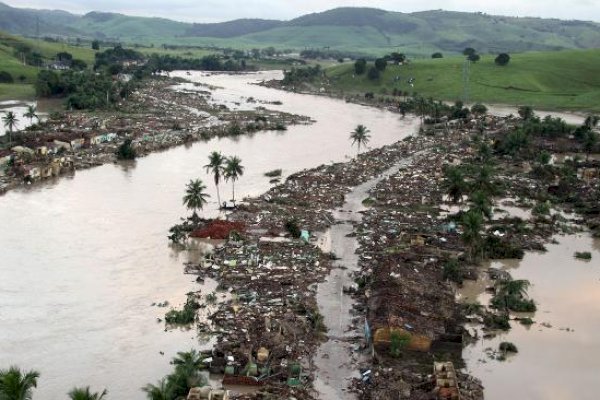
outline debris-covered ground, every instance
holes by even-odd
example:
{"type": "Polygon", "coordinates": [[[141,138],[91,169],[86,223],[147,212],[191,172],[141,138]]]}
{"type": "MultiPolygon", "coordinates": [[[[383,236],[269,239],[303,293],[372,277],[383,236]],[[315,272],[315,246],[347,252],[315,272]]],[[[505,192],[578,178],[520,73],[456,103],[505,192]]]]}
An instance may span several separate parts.
{"type": "Polygon", "coordinates": [[[75,170],[87,168],[117,161],[116,149],[127,140],[131,140],[138,157],[182,144],[219,137],[245,135],[267,130],[285,130],[290,125],[311,123],[309,118],[271,110],[260,105],[253,111],[233,110],[212,100],[211,87],[200,87],[196,90],[180,90],[177,85],[179,80],[163,77],[156,77],[147,81],[127,99],[120,103],[115,111],[69,111],[51,114],[47,120],[14,135],[14,143],[10,149],[0,149],[0,193],[19,185],[71,173],[75,170]]]}
{"type": "MultiPolygon", "coordinates": [[[[313,385],[317,347],[327,338],[326,326],[316,301],[317,286],[334,267],[335,254],[324,254],[317,245],[317,235],[337,223],[333,211],[341,206],[349,190],[404,162],[398,172],[377,183],[363,203],[369,207],[354,225],[359,247],[359,270],[352,275],[355,284],[345,289],[356,298],[354,325],[361,324],[363,334],[354,350],[364,355],[356,365],[361,375],[349,385],[359,399],[418,399],[451,398],[455,390],[464,399],[483,399],[483,388],[477,379],[462,372],[462,348],[470,339],[462,324],[475,320],[485,323],[492,333],[509,314],[499,307],[479,307],[473,318],[473,305],[456,303],[455,289],[464,279],[475,279],[481,271],[477,267],[482,258],[522,257],[523,250],[542,249],[555,233],[577,230],[582,222],[563,211],[571,209],[588,215],[586,222],[591,229],[597,229],[598,165],[593,162],[530,165],[529,155],[507,156],[493,150],[520,121],[487,117],[475,128],[467,124],[443,133],[424,135],[365,153],[350,162],[322,166],[297,173],[259,198],[248,199],[227,217],[238,226],[228,240],[198,265],[189,265],[186,271],[214,279],[233,296],[220,304],[211,318],[218,343],[206,357],[219,361],[211,366],[211,372],[225,374],[225,382],[260,385],[259,392],[242,398],[317,398],[313,385]],[[464,191],[454,203],[449,196],[449,170],[460,167],[466,183],[464,191]],[[476,239],[470,240],[467,214],[481,213],[481,223],[476,229],[476,239]],[[516,208],[527,208],[531,218],[523,219],[500,208],[516,208]],[[479,198],[478,191],[490,194],[485,202],[479,198]]],[[[211,231],[210,222],[203,222],[200,231],[211,231]]],[[[508,281],[512,278],[496,273],[495,280],[508,281]]]]}

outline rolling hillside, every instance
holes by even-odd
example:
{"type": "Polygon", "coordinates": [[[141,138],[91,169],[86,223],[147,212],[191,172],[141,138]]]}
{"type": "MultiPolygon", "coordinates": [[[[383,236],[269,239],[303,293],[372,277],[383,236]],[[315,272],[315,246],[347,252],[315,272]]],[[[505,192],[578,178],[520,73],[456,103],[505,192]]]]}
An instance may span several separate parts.
{"type": "MultiPolygon", "coordinates": [[[[600,63],[600,50],[555,51],[553,52],[532,52],[512,55],[511,63],[504,67],[496,66],[493,56],[483,56],[481,61],[470,66],[469,100],[473,102],[498,103],[513,105],[531,105],[538,108],[578,110],[600,112],[600,75],[597,70],[600,63]]],[[[443,100],[454,101],[463,98],[464,89],[463,82],[464,57],[451,57],[442,59],[418,59],[404,66],[389,65],[378,81],[371,81],[364,75],[355,77],[353,65],[348,63],[328,69],[327,73],[333,90],[348,93],[358,93],[373,92],[379,94],[389,94],[395,89],[407,92],[415,92],[423,96],[443,100]],[[406,81],[411,78],[415,78],[414,89],[406,81]]]]}
{"type": "Polygon", "coordinates": [[[50,61],[54,59],[57,53],[65,51],[73,55],[74,58],[85,61],[88,65],[92,65],[94,61],[94,51],[87,47],[81,47],[69,46],[63,43],[48,42],[46,41],[29,39],[10,35],[0,32],[0,71],[7,71],[16,82],[12,84],[0,84],[0,101],[8,99],[28,99],[34,96],[33,84],[40,69],[29,65],[23,65],[17,54],[17,49],[23,46],[30,48],[34,52],[40,53],[44,61],[50,61]]]}
{"type": "Polygon", "coordinates": [[[600,24],[592,22],[494,16],[478,13],[435,11],[411,13],[390,12],[371,8],[339,8],[325,12],[306,15],[289,21],[247,19],[208,24],[189,24],[161,18],[130,17],[121,14],[93,12],[80,16],[61,11],[33,10],[14,8],[0,3],[0,29],[15,34],[33,36],[39,31],[40,36],[52,36],[111,39],[132,43],[211,45],[245,48],[272,46],[297,49],[326,47],[374,55],[379,55],[394,49],[413,55],[427,56],[433,52],[457,53],[466,47],[474,47],[482,53],[535,51],[571,49],[600,48],[600,24]]]}

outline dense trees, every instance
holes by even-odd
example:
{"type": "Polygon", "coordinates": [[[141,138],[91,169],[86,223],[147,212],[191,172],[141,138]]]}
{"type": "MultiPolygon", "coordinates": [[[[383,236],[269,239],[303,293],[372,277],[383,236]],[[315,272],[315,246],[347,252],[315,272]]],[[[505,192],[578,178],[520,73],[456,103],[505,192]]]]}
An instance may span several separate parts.
{"type": "Polygon", "coordinates": [[[443,58],[443,54],[440,52],[436,52],[431,55],[431,58],[436,59],[438,59],[443,58]]]}
{"type": "Polygon", "coordinates": [[[316,78],[322,75],[323,72],[320,66],[318,64],[313,67],[310,66],[302,68],[293,68],[288,71],[284,71],[284,78],[282,82],[287,85],[292,84],[303,82],[311,82],[316,78]]]}

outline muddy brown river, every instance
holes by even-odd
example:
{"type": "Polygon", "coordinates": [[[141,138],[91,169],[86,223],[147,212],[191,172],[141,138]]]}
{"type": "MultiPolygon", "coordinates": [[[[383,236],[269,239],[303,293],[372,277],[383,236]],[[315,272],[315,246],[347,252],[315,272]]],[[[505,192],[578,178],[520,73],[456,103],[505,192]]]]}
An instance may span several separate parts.
{"type": "MultiPolygon", "coordinates": [[[[213,196],[205,214],[215,216],[216,194],[203,168],[211,151],[218,150],[227,155],[238,155],[247,169],[236,185],[237,196],[256,196],[269,189],[269,180],[263,173],[280,167],[285,174],[333,161],[343,161],[357,152],[350,146],[349,133],[359,124],[365,124],[372,132],[371,146],[390,144],[416,131],[418,121],[391,113],[323,97],[286,93],[253,85],[257,81],[282,76],[278,71],[247,75],[213,75],[180,73],[183,77],[221,87],[213,95],[219,101],[255,107],[262,104],[240,101],[241,97],[267,101],[281,101],[282,105],[266,107],[312,117],[317,122],[313,125],[292,127],[285,133],[270,132],[234,139],[217,139],[156,153],[126,165],[108,165],[77,172],[74,176],[11,191],[0,198],[0,368],[13,364],[42,372],[34,399],[51,400],[64,398],[71,387],[91,385],[94,390],[107,388],[111,398],[133,400],[145,398],[140,388],[170,372],[169,360],[179,351],[201,346],[194,331],[176,330],[165,331],[163,324],[156,321],[168,310],[150,304],[166,301],[176,306],[184,301],[186,292],[199,289],[191,277],[183,275],[183,265],[187,256],[169,247],[166,237],[169,227],[186,213],[181,201],[184,185],[192,178],[203,178],[213,196]]],[[[229,193],[229,188],[224,186],[221,193],[229,193]]]]}
{"type": "MultiPolygon", "coordinates": [[[[416,131],[418,121],[391,113],[317,96],[284,93],[251,84],[260,80],[281,77],[279,71],[244,75],[178,73],[183,78],[220,87],[212,94],[216,101],[241,109],[263,106],[260,101],[281,101],[282,105],[265,105],[272,109],[310,116],[316,124],[292,127],[285,133],[269,132],[232,139],[221,139],[175,148],[137,160],[134,164],[108,165],[78,172],[70,177],[12,191],[0,198],[0,368],[13,364],[42,372],[34,399],[49,400],[63,399],[72,387],[91,385],[93,390],[108,389],[110,399],[142,400],[141,386],[157,380],[172,370],[169,361],[177,352],[204,345],[193,330],[168,330],[158,321],[168,309],[151,305],[166,301],[175,306],[185,301],[185,293],[199,288],[191,276],[183,275],[183,264],[194,253],[179,252],[170,247],[166,238],[168,228],[187,212],[180,203],[184,186],[192,177],[204,179],[213,198],[204,214],[216,216],[216,192],[202,167],[213,149],[241,157],[247,170],[235,187],[239,196],[257,196],[270,187],[265,172],[281,167],[284,175],[332,161],[342,161],[356,154],[347,137],[357,124],[364,124],[372,131],[371,147],[392,143],[416,131]],[[260,103],[247,101],[251,96],[260,103]]],[[[467,368],[484,381],[487,399],[596,399],[600,362],[600,268],[600,243],[583,236],[559,238],[560,245],[550,246],[548,254],[529,253],[521,263],[497,263],[493,266],[508,268],[516,279],[530,279],[534,285],[529,292],[539,305],[535,324],[528,330],[515,323],[512,332],[489,341],[481,341],[466,349],[467,368]],[[488,359],[485,348],[497,346],[499,340],[512,340],[519,348],[519,354],[503,362],[488,359]],[[590,263],[573,259],[573,251],[593,251],[593,259],[590,263]]],[[[331,300],[332,310],[349,310],[350,302],[339,291],[348,280],[347,271],[338,270],[321,289],[331,300]]],[[[320,374],[320,385],[329,396],[346,396],[336,384],[352,375],[350,364],[333,373],[320,374]]],[[[354,264],[353,243],[344,236],[350,228],[348,221],[331,233],[332,247],[342,250],[343,262],[354,264]]],[[[339,320],[327,320],[333,334],[343,337],[350,318],[339,311],[339,320]]],[[[464,295],[484,301],[481,282],[466,289],[464,295]]],[[[322,368],[336,368],[339,358],[323,358],[322,368]]],[[[334,340],[322,353],[339,350],[334,340]]],[[[194,91],[194,85],[184,84],[179,88],[194,91]]],[[[365,194],[358,191],[357,201],[365,194]]]]}
{"type": "MultiPolygon", "coordinates": [[[[568,236],[556,236],[557,244],[548,245],[546,253],[534,252],[527,253],[523,260],[512,260],[493,262],[490,266],[509,271],[514,279],[529,279],[532,285],[527,293],[537,302],[538,312],[528,315],[537,322],[529,328],[514,321],[510,322],[513,329],[492,339],[481,339],[465,349],[464,354],[469,372],[482,379],[487,400],[517,399],[538,400],[598,400],[597,386],[600,376],[600,341],[598,337],[600,330],[600,240],[594,240],[586,234],[568,236]],[[506,361],[493,360],[488,354],[491,349],[498,349],[499,343],[505,341],[514,342],[519,352],[508,357],[506,361]],[[592,261],[577,260],[574,256],[575,251],[591,251],[592,261]]],[[[460,294],[467,301],[479,300],[483,304],[487,304],[490,297],[482,291],[491,283],[483,279],[477,282],[468,282],[460,294]]]]}

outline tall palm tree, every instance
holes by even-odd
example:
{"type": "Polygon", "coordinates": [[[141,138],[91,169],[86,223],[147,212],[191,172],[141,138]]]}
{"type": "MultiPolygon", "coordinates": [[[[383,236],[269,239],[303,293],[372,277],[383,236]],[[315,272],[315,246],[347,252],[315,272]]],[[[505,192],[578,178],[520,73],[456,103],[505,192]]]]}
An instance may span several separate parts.
{"type": "Polygon", "coordinates": [[[234,156],[226,158],[224,172],[224,176],[226,180],[232,180],[232,198],[235,207],[235,182],[239,177],[243,176],[244,168],[241,164],[241,160],[238,156],[234,156]]]}
{"type": "Polygon", "coordinates": [[[442,185],[445,191],[454,204],[461,202],[463,197],[467,190],[467,186],[464,175],[462,171],[459,167],[449,167],[444,171],[445,179],[442,185]]]}
{"type": "Polygon", "coordinates": [[[37,380],[40,376],[39,372],[33,370],[28,372],[21,371],[18,367],[13,366],[6,370],[0,370],[0,399],[5,400],[31,400],[33,388],[37,387],[37,380]]]}
{"type": "Polygon", "coordinates": [[[590,115],[585,119],[584,126],[586,127],[590,130],[596,127],[600,122],[600,116],[594,115],[590,115]]]}
{"type": "Polygon", "coordinates": [[[369,142],[370,138],[369,131],[364,125],[360,124],[350,133],[350,139],[352,139],[352,145],[357,144],[358,147],[357,156],[360,152],[361,145],[365,145],[369,142]]]}
{"type": "Polygon", "coordinates": [[[5,127],[8,128],[9,132],[9,142],[12,142],[12,134],[15,127],[18,122],[18,118],[17,118],[15,113],[11,111],[7,111],[5,116],[2,117],[3,122],[5,127]]]}
{"type": "Polygon", "coordinates": [[[28,118],[30,121],[30,123],[31,125],[34,118],[38,120],[39,122],[39,118],[37,114],[37,109],[35,105],[30,105],[27,107],[27,111],[24,115],[24,117],[28,118]]]}
{"type": "Polygon", "coordinates": [[[191,180],[186,186],[186,190],[185,194],[183,198],[183,204],[189,209],[193,210],[193,214],[194,218],[197,218],[196,210],[204,208],[203,207],[207,202],[207,198],[211,196],[204,192],[206,187],[199,178],[195,180],[191,180]]]}
{"type": "Polygon", "coordinates": [[[209,155],[209,163],[206,165],[204,167],[207,173],[212,173],[217,191],[217,195],[219,207],[221,207],[219,184],[223,175],[224,171],[224,164],[226,159],[220,152],[214,151],[209,155]]]}
{"type": "Polygon", "coordinates": [[[485,192],[478,190],[472,194],[470,198],[471,207],[470,209],[480,214],[489,220],[493,219],[492,218],[492,207],[493,203],[489,196],[485,192]]]}
{"type": "Polygon", "coordinates": [[[157,385],[149,384],[142,388],[143,391],[146,392],[148,400],[172,400],[171,391],[167,380],[168,379],[164,378],[159,381],[157,385]]]}
{"type": "Polygon", "coordinates": [[[470,210],[463,215],[462,224],[463,231],[462,236],[463,241],[468,249],[468,258],[473,261],[475,252],[481,247],[482,238],[481,234],[481,230],[483,227],[483,218],[481,214],[474,211],[470,210]]]}
{"type": "Polygon", "coordinates": [[[71,400],[102,400],[108,393],[106,389],[99,393],[92,393],[89,386],[82,388],[74,388],[67,394],[71,400]]]}

